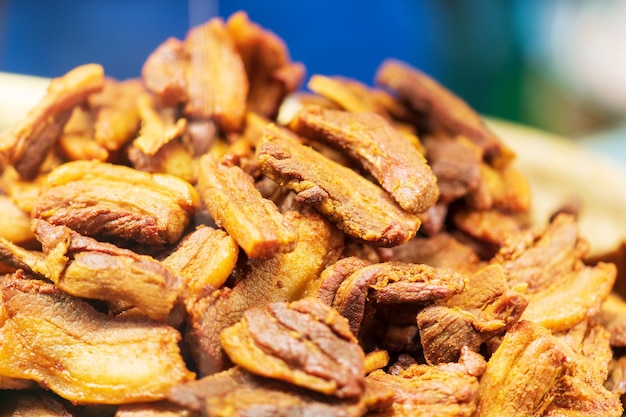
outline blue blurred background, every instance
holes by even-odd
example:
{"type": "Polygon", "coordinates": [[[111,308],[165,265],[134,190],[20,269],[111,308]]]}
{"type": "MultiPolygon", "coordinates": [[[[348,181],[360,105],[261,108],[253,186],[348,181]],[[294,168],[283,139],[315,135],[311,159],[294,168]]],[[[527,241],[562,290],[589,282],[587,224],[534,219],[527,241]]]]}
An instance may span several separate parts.
{"type": "Polygon", "coordinates": [[[188,0],[105,0],[0,0],[0,70],[49,77],[58,76],[75,66],[88,62],[102,63],[108,75],[121,79],[138,76],[143,62],[150,52],[170,35],[183,39],[189,27],[219,15],[226,18],[237,10],[246,10],[252,20],[275,32],[286,41],[293,59],[305,63],[308,74],[346,75],[371,84],[377,67],[387,56],[401,59],[430,74],[463,98],[480,113],[534,126],[575,138],[621,131],[626,112],[626,6],[623,0],[581,1],[557,0],[371,0],[319,1],[188,0]]]}

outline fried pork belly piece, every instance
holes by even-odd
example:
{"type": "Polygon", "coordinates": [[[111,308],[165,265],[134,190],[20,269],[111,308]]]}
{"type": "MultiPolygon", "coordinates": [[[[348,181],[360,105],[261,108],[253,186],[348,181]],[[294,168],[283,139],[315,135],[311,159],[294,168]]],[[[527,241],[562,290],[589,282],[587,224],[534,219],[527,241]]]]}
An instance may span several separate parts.
{"type": "Polygon", "coordinates": [[[620,356],[611,361],[609,368],[609,373],[607,379],[604,384],[607,389],[615,395],[620,397],[623,405],[625,399],[624,394],[626,394],[626,356],[620,356]]]}
{"type": "Polygon", "coordinates": [[[376,417],[395,417],[412,416],[471,417],[476,409],[479,387],[478,378],[484,369],[484,359],[479,359],[476,354],[464,353],[464,359],[459,362],[432,366],[417,364],[397,368],[393,373],[386,373],[381,370],[374,371],[366,377],[366,381],[375,381],[395,392],[392,406],[384,411],[367,414],[376,417]],[[472,363],[482,361],[482,366],[472,363]]]}
{"type": "Polygon", "coordinates": [[[284,217],[273,202],[262,197],[260,193],[256,188],[252,177],[236,165],[228,166],[219,162],[209,154],[201,157],[198,184],[198,188],[208,211],[218,226],[223,227],[235,240],[242,248],[250,258],[270,258],[281,252],[288,252],[294,249],[296,241],[298,237],[295,228],[284,217]]]}
{"type": "Polygon", "coordinates": [[[506,333],[500,345],[487,363],[485,372],[481,377],[476,417],[495,416],[541,416],[555,398],[562,378],[569,370],[571,363],[561,344],[544,327],[521,320],[506,333]]]}
{"type": "MultiPolygon", "coordinates": [[[[416,133],[415,125],[399,121],[413,119],[406,114],[411,112],[386,91],[368,86],[356,80],[339,76],[328,77],[320,75],[313,75],[307,85],[309,89],[329,99],[332,103],[315,103],[325,108],[335,108],[332,104],[336,103],[341,109],[353,112],[372,112],[381,116],[391,123],[397,130],[417,148],[420,153],[424,154],[425,150],[416,133]]],[[[302,104],[306,105],[307,100],[302,100],[302,104]]]]}
{"type": "Polygon", "coordinates": [[[67,161],[86,160],[110,161],[111,155],[107,150],[91,138],[84,136],[64,133],[58,141],[58,148],[67,161]]]}
{"type": "Polygon", "coordinates": [[[442,135],[426,137],[423,141],[426,151],[426,156],[433,173],[437,179],[437,184],[439,191],[439,202],[449,203],[464,196],[479,186],[481,179],[480,167],[482,159],[481,150],[473,142],[462,136],[450,137],[442,135]]]}
{"type": "Polygon", "coordinates": [[[16,205],[11,198],[5,195],[0,195],[0,212],[2,215],[0,218],[0,236],[19,245],[25,246],[33,243],[34,234],[32,232],[30,228],[30,216],[16,205]]]}
{"type": "Polygon", "coordinates": [[[571,272],[548,288],[531,295],[529,305],[523,316],[524,319],[542,324],[553,331],[563,331],[580,322],[590,315],[600,310],[602,304],[611,291],[616,273],[614,264],[599,264],[595,267],[571,272]]]}
{"type": "Polygon", "coordinates": [[[98,312],[89,304],[63,292],[50,283],[19,276],[3,280],[1,288],[3,302],[8,318],[1,328],[5,343],[0,345],[0,374],[9,376],[34,380],[66,399],[76,404],[100,403],[105,404],[117,404],[165,399],[174,385],[194,379],[194,374],[185,367],[179,348],[180,334],[171,327],[141,319],[114,318],[98,312]]]}
{"type": "Polygon", "coordinates": [[[156,154],[152,156],[147,155],[137,147],[131,145],[125,148],[128,159],[136,170],[152,173],[166,174],[174,176],[184,180],[191,184],[196,184],[198,175],[198,159],[193,156],[193,150],[190,144],[180,140],[172,140],[160,147],[156,154]]]}
{"type": "Polygon", "coordinates": [[[616,347],[626,347],[626,301],[619,295],[615,293],[611,293],[607,298],[602,305],[601,311],[594,317],[600,323],[608,330],[611,336],[611,346],[616,347]]]}
{"type": "Polygon", "coordinates": [[[562,378],[557,394],[552,403],[544,413],[543,416],[612,416],[617,417],[622,416],[623,410],[618,393],[612,392],[603,386],[608,377],[609,368],[613,355],[609,342],[610,335],[602,326],[592,320],[586,320],[567,331],[554,335],[566,346],[565,351],[570,359],[571,365],[571,371],[562,378]],[[568,347],[571,351],[567,352],[568,347]]]}
{"type": "Polygon", "coordinates": [[[468,205],[477,210],[487,210],[494,208],[509,212],[514,212],[525,213],[530,209],[531,199],[530,187],[528,181],[516,168],[513,164],[508,164],[503,167],[495,168],[485,163],[480,163],[480,180],[478,186],[469,192],[466,198],[468,205]]]}
{"type": "Polygon", "coordinates": [[[592,265],[600,261],[614,264],[616,265],[618,274],[616,280],[613,290],[623,298],[626,298],[626,238],[613,248],[605,252],[585,257],[585,261],[589,264],[592,265]]]}
{"type": "MultiPolygon", "coordinates": [[[[246,115],[244,128],[240,136],[237,137],[237,142],[244,141],[249,144],[252,149],[257,146],[261,138],[265,128],[272,123],[271,119],[249,110],[246,115]]],[[[287,132],[291,132],[289,130],[285,129],[287,132]]]]}
{"type": "Polygon", "coordinates": [[[332,396],[323,395],[310,390],[306,390],[284,382],[256,376],[238,367],[235,367],[226,371],[173,387],[168,400],[194,411],[202,412],[202,415],[219,416],[267,416],[282,417],[305,416],[346,417],[363,417],[368,411],[384,409],[390,406],[392,395],[390,390],[374,382],[367,382],[363,395],[356,399],[342,399],[332,396]]]}
{"type": "Polygon", "coordinates": [[[273,302],[288,302],[296,300],[303,296],[308,285],[329,265],[337,261],[343,248],[344,235],[316,213],[287,212],[284,216],[296,227],[299,237],[293,252],[281,253],[267,260],[251,259],[237,269],[234,279],[236,283],[232,288],[225,287],[199,299],[190,310],[190,338],[194,347],[194,358],[203,374],[210,374],[225,368],[229,364],[220,346],[220,331],[238,322],[246,309],[263,306],[273,302]]]}
{"type": "Polygon", "coordinates": [[[48,188],[41,194],[32,212],[32,217],[43,219],[53,224],[66,226],[84,235],[99,237],[116,237],[148,245],[160,245],[175,242],[181,237],[190,220],[190,217],[199,206],[199,197],[196,190],[187,182],[179,178],[165,174],[150,174],[127,167],[94,161],[75,161],[59,166],[47,176],[48,188]]]}
{"type": "Polygon", "coordinates": [[[135,137],[140,125],[141,121],[137,105],[137,98],[146,91],[141,79],[132,79],[121,81],[106,77],[102,90],[89,96],[88,101],[90,109],[95,113],[94,128],[94,140],[109,151],[117,151],[135,137]]]}
{"type": "Polygon", "coordinates": [[[49,279],[65,292],[72,295],[85,298],[114,301],[118,300],[126,302],[136,307],[143,313],[156,320],[166,320],[183,288],[181,278],[163,264],[149,256],[136,253],[105,242],[99,242],[91,238],[83,236],[64,226],[54,226],[42,220],[33,219],[33,229],[46,255],[45,264],[46,272],[44,276],[49,279]]]}
{"type": "Polygon", "coordinates": [[[11,166],[7,166],[2,173],[1,182],[3,192],[9,197],[16,206],[24,212],[30,214],[34,206],[38,200],[42,189],[46,185],[47,174],[40,174],[32,180],[23,180],[15,169],[11,166]]]}
{"type": "Polygon", "coordinates": [[[269,118],[276,117],[280,105],[285,96],[299,88],[305,76],[305,67],[300,63],[292,62],[287,48],[283,40],[272,32],[249,20],[248,16],[244,11],[239,11],[230,16],[226,23],[226,29],[231,36],[242,59],[250,85],[247,100],[247,109],[269,118]]]}
{"type": "Polygon", "coordinates": [[[515,240],[504,246],[494,258],[492,263],[501,263],[506,272],[507,280],[512,284],[519,282],[528,283],[528,292],[533,293],[552,282],[555,276],[559,276],[580,266],[580,261],[589,250],[588,242],[579,236],[579,229],[574,218],[568,215],[560,215],[541,230],[531,230],[518,236],[515,240]]]}
{"type": "Polygon", "coordinates": [[[63,132],[57,143],[57,149],[67,161],[84,160],[112,161],[114,153],[110,151],[99,143],[94,138],[94,116],[88,106],[80,106],[74,107],[70,118],[64,127],[63,132]]]}
{"type": "Polygon", "coordinates": [[[388,351],[383,349],[376,349],[366,354],[364,363],[365,373],[368,374],[376,370],[384,368],[388,366],[390,360],[390,356],[388,351]]]}
{"type": "Polygon", "coordinates": [[[347,234],[379,246],[394,246],[408,241],[414,236],[421,224],[418,217],[402,210],[384,190],[359,175],[355,172],[328,159],[319,153],[274,129],[266,129],[263,142],[257,150],[257,159],[262,172],[275,181],[297,193],[296,200],[301,203],[311,205],[325,215],[347,234]]]}
{"type": "Polygon", "coordinates": [[[404,210],[414,213],[424,212],[436,202],[439,195],[436,178],[426,160],[414,145],[385,119],[377,114],[370,112],[362,112],[356,113],[311,106],[303,106],[289,126],[298,134],[338,146],[359,162],[398,203],[404,210]]]}
{"type": "Polygon", "coordinates": [[[157,402],[125,404],[119,406],[114,417],[200,417],[199,413],[171,403],[167,401],[161,401],[157,402]]]}
{"type": "Polygon", "coordinates": [[[254,308],[246,310],[241,321],[221,332],[222,347],[234,363],[254,374],[270,378],[283,380],[295,385],[340,398],[357,398],[361,396],[365,387],[364,353],[356,338],[351,334],[347,320],[330,307],[316,298],[305,298],[291,303],[272,303],[264,308],[254,308]]]}
{"type": "Polygon", "coordinates": [[[424,356],[429,364],[437,364],[457,361],[460,354],[460,350],[465,346],[474,351],[478,352],[485,341],[504,331],[504,323],[500,320],[494,319],[478,311],[470,311],[459,308],[452,308],[439,305],[435,305],[424,308],[417,316],[420,340],[424,351],[424,356]]]}
{"type": "Polygon", "coordinates": [[[188,72],[189,59],[184,42],[171,36],[157,47],[147,58],[142,67],[142,77],[147,89],[157,96],[165,106],[173,106],[187,101],[188,97],[187,70],[188,72]]]}
{"type": "Polygon", "coordinates": [[[508,282],[512,285],[523,283],[528,285],[529,304],[523,315],[523,319],[539,323],[556,332],[566,330],[582,321],[587,317],[600,311],[602,304],[610,293],[615,281],[616,273],[615,264],[599,263],[595,266],[585,266],[582,261],[588,249],[588,243],[578,235],[578,226],[571,215],[561,214],[541,231],[522,234],[501,249],[491,262],[502,264],[508,282]]]}
{"type": "Polygon", "coordinates": [[[343,258],[337,266],[331,266],[329,271],[323,271],[317,293],[323,297],[325,302],[331,301],[331,305],[341,314],[349,320],[351,330],[356,337],[363,331],[362,325],[369,320],[375,309],[372,304],[383,305],[404,305],[406,310],[411,304],[419,306],[441,300],[448,299],[454,294],[463,290],[465,281],[463,277],[449,269],[440,269],[421,264],[408,264],[397,262],[390,262],[371,264],[367,264],[357,259],[343,258]],[[331,291],[336,289],[333,297],[331,291]]]}
{"type": "Polygon", "coordinates": [[[13,166],[23,179],[30,180],[35,178],[40,171],[40,167],[50,150],[62,134],[63,128],[70,116],[73,108],[86,101],[89,95],[102,89],[104,84],[104,71],[101,65],[93,64],[87,64],[75,68],[64,75],[52,80],[45,95],[37,105],[31,109],[23,121],[0,136],[0,156],[13,166]]]}
{"type": "Polygon", "coordinates": [[[470,277],[464,291],[453,296],[443,305],[428,306],[418,313],[417,320],[424,356],[429,365],[457,361],[461,354],[462,349],[466,347],[475,352],[479,352],[482,344],[489,339],[504,332],[519,320],[528,304],[528,300],[518,289],[510,289],[506,281],[500,265],[490,265],[470,277]]]}
{"type": "Polygon", "coordinates": [[[428,237],[417,237],[402,245],[392,248],[391,260],[401,262],[409,263],[426,264],[434,267],[449,268],[461,273],[468,272],[472,272],[480,269],[483,263],[472,247],[461,242],[452,235],[446,232],[442,232],[428,237]]]}
{"type": "Polygon", "coordinates": [[[480,210],[482,211],[465,208],[460,208],[451,212],[450,217],[455,227],[471,236],[479,241],[494,245],[499,248],[528,228],[527,220],[522,217],[496,209],[480,210]]]}
{"type": "Polygon", "coordinates": [[[473,310],[477,309],[497,320],[501,320],[504,327],[508,329],[519,320],[529,302],[524,294],[526,290],[526,284],[511,286],[506,280],[502,266],[497,264],[486,266],[474,274],[469,274],[467,285],[463,291],[455,295],[446,302],[448,306],[473,310]]]}
{"type": "Polygon", "coordinates": [[[222,19],[214,18],[203,24],[192,28],[187,34],[185,41],[185,49],[189,56],[189,62],[187,74],[188,100],[185,105],[185,114],[192,118],[207,119],[214,119],[223,132],[236,132],[241,130],[244,121],[249,85],[244,64],[235,44],[222,19]]]}
{"type": "Polygon", "coordinates": [[[142,313],[156,320],[166,320],[183,288],[180,277],[165,266],[151,257],[83,236],[64,226],[54,226],[42,220],[33,219],[33,229],[45,252],[28,251],[0,237],[0,261],[15,269],[22,269],[53,282],[61,289],[69,294],[84,298],[127,303],[135,307],[142,313]]]}
{"type": "Polygon", "coordinates": [[[201,225],[184,237],[170,254],[164,258],[162,263],[171,270],[176,272],[183,280],[184,289],[182,296],[190,306],[202,292],[203,288],[207,287],[218,288],[223,285],[235,268],[238,258],[239,248],[233,238],[224,231],[201,225]]]}
{"type": "Polygon", "coordinates": [[[177,118],[173,108],[158,108],[151,94],[143,93],[136,98],[138,115],[141,121],[141,128],[138,135],[133,141],[133,146],[137,148],[148,156],[153,156],[167,143],[183,135],[187,126],[187,120],[184,118],[177,118]]]}
{"type": "Polygon", "coordinates": [[[378,114],[389,120],[391,119],[384,105],[378,100],[376,100],[377,96],[367,86],[356,81],[344,77],[336,76],[331,77],[315,74],[308,81],[307,86],[310,90],[327,98],[338,104],[343,109],[352,112],[373,112],[378,114]]]}
{"type": "Polygon", "coordinates": [[[373,263],[360,257],[352,256],[348,256],[338,260],[336,263],[329,266],[322,271],[319,278],[309,284],[306,294],[309,296],[318,298],[327,305],[332,305],[336,294],[343,281],[347,279],[351,274],[373,263]]]}
{"type": "Polygon", "coordinates": [[[40,391],[27,392],[4,392],[0,391],[0,414],[7,417],[73,417],[73,415],[65,408],[63,404],[48,393],[40,391]]]}
{"type": "Polygon", "coordinates": [[[484,123],[479,115],[460,98],[426,74],[402,62],[393,59],[389,59],[384,61],[378,69],[375,77],[376,83],[392,90],[415,110],[423,114],[432,125],[435,130],[441,129],[452,135],[464,135],[478,145],[483,151],[483,155],[490,161],[498,160],[500,165],[510,161],[512,153],[484,123]]]}

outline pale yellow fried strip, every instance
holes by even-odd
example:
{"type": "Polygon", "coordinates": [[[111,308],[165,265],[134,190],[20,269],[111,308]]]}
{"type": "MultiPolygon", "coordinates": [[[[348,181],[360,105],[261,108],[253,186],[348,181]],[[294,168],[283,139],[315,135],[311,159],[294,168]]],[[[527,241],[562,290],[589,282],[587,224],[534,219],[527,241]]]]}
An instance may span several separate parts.
{"type": "Polygon", "coordinates": [[[96,403],[117,404],[164,399],[174,385],[194,378],[194,374],[187,369],[181,356],[178,344],[181,336],[175,329],[163,324],[157,324],[141,319],[116,319],[96,311],[87,303],[63,293],[52,285],[42,281],[23,278],[13,278],[5,281],[2,286],[2,295],[8,318],[3,327],[3,334],[13,342],[0,345],[0,372],[11,368],[13,376],[35,380],[65,398],[75,403],[96,403]]]}
{"type": "Polygon", "coordinates": [[[64,125],[69,118],[73,108],[86,100],[89,95],[102,89],[104,82],[104,70],[102,66],[95,64],[87,64],[75,68],[63,76],[52,80],[46,94],[41,100],[28,114],[25,119],[10,130],[0,136],[0,156],[12,164],[22,177],[29,179],[33,179],[39,171],[39,167],[45,158],[48,151],[60,137],[64,125]]]}
{"type": "Polygon", "coordinates": [[[186,119],[180,118],[175,121],[172,113],[165,116],[160,115],[156,110],[154,101],[149,94],[141,94],[137,100],[138,109],[142,122],[140,131],[138,137],[133,141],[133,145],[138,148],[147,155],[152,156],[156,154],[164,145],[183,134],[187,125],[186,119]]]}

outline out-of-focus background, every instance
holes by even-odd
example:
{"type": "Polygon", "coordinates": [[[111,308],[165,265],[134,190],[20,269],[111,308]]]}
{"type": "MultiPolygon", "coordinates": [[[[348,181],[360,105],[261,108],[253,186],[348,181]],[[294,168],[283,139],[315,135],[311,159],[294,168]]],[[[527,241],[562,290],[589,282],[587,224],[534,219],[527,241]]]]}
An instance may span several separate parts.
{"type": "Polygon", "coordinates": [[[0,0],[0,71],[51,77],[59,76],[75,66],[88,62],[102,63],[108,75],[117,78],[138,77],[143,62],[150,52],[169,36],[183,38],[188,29],[215,16],[227,17],[237,10],[246,10],[252,20],[273,31],[285,40],[293,58],[306,64],[308,74],[342,74],[371,84],[378,65],[387,57],[399,58],[430,74],[464,99],[480,113],[532,126],[590,144],[600,150],[626,162],[626,0],[358,0],[276,1],[232,0],[56,0],[0,0]]]}

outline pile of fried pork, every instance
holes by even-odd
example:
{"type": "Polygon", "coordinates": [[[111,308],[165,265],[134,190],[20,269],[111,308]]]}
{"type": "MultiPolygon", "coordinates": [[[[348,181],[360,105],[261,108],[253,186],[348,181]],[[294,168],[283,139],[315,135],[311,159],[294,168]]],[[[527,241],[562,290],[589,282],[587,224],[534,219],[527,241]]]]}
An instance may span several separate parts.
{"type": "Polygon", "coordinates": [[[531,197],[528,182],[515,166],[515,155],[465,102],[418,69],[390,58],[379,66],[372,87],[346,77],[315,74],[306,80],[305,66],[291,60],[284,41],[239,11],[226,20],[215,18],[190,30],[184,39],[168,38],[146,59],[140,79],[117,80],[107,76],[100,64],[84,64],[52,80],[45,96],[20,123],[0,136],[1,190],[0,263],[0,407],[5,415],[95,416],[374,416],[622,416],[626,381],[626,304],[617,291],[621,269],[613,262],[589,259],[590,244],[579,234],[576,211],[564,206],[545,225],[530,224],[531,197]]]}

